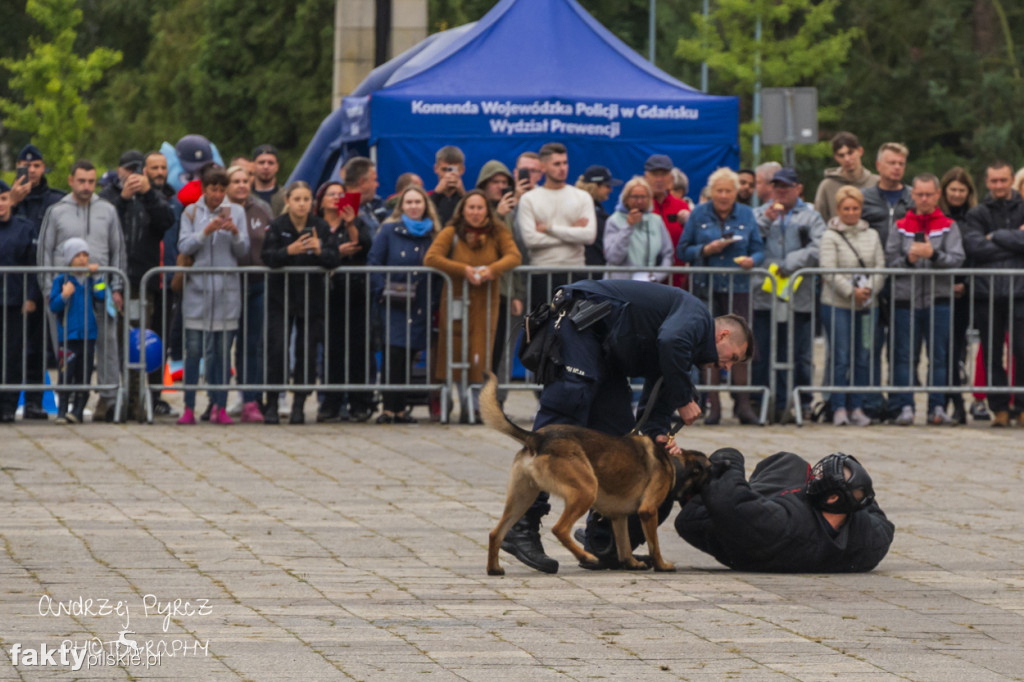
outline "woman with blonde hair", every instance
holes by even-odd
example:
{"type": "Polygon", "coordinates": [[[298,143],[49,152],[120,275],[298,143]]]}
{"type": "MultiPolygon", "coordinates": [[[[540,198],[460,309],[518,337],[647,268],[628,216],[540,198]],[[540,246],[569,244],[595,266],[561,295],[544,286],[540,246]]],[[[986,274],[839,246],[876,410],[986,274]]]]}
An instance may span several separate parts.
{"type": "MultiPolygon", "coordinates": [[[[490,207],[482,190],[472,190],[466,194],[456,207],[451,223],[438,233],[424,259],[425,266],[436,268],[450,276],[453,290],[445,288],[440,307],[440,329],[447,327],[448,300],[453,300],[452,341],[452,362],[469,362],[469,382],[476,384],[482,383],[484,369],[490,365],[499,309],[499,291],[498,278],[521,263],[521,255],[508,228],[490,207]],[[462,358],[462,324],[468,325],[468,358],[462,358]],[[465,282],[469,284],[468,310],[462,311],[462,294],[465,282]]],[[[435,377],[443,380],[447,371],[447,338],[441,333],[437,348],[435,377]]],[[[460,422],[468,424],[471,412],[476,412],[477,406],[469,404],[469,396],[462,394],[460,422]]],[[[461,372],[456,370],[453,379],[459,381],[461,372]]]]}
{"type": "MultiPolygon", "coordinates": [[[[710,175],[707,186],[709,200],[695,208],[685,226],[676,251],[677,257],[696,266],[736,269],[736,274],[692,275],[693,292],[706,302],[714,315],[734,313],[749,321],[751,317],[750,276],[744,273],[764,262],[764,246],[753,210],[737,200],[740,186],[739,174],[728,168],[719,168],[710,175]]],[[[749,393],[734,393],[734,416],[743,424],[756,424],[760,421],[751,404],[749,393]]],[[[707,394],[709,407],[704,424],[713,425],[721,422],[721,408],[718,392],[712,391],[707,394]]],[[[738,386],[748,386],[749,373],[746,364],[737,364],[732,371],[732,384],[738,386]]],[[[720,372],[714,367],[707,375],[707,382],[715,386],[721,382],[720,372]]]]}
{"type": "MultiPolygon", "coordinates": [[[[635,176],[625,184],[615,211],[609,218],[605,226],[604,253],[608,265],[640,267],[671,267],[673,263],[673,244],[671,236],[661,217],[653,211],[653,195],[650,185],[642,176],[635,176]]],[[[648,281],[667,282],[668,273],[613,272],[606,275],[607,279],[635,279],[642,278],[648,281]]]]}
{"type": "MultiPolygon", "coordinates": [[[[825,381],[835,386],[868,386],[870,378],[871,357],[868,339],[873,328],[877,335],[877,295],[885,284],[885,275],[837,274],[822,276],[821,311],[822,324],[830,346],[832,376],[825,381]]],[[[836,216],[831,218],[822,237],[820,249],[820,264],[822,268],[885,268],[885,256],[878,234],[861,217],[864,199],[860,190],[850,185],[844,185],[836,193],[836,216]]],[[[830,397],[834,425],[868,426],[872,421],[863,411],[863,393],[835,391],[830,397]]]]}
{"type": "MultiPolygon", "coordinates": [[[[377,311],[385,341],[382,371],[384,384],[410,384],[410,369],[419,353],[427,349],[428,325],[433,308],[431,299],[439,292],[440,284],[437,277],[428,287],[429,274],[425,271],[413,273],[371,273],[371,298],[378,306],[377,311]]],[[[367,259],[367,266],[420,266],[439,228],[436,210],[423,188],[412,185],[398,193],[394,211],[375,237],[367,259]]],[[[389,391],[383,394],[382,414],[376,419],[379,424],[399,423],[403,424],[416,423],[409,410],[410,395],[406,392],[389,391]]]]}

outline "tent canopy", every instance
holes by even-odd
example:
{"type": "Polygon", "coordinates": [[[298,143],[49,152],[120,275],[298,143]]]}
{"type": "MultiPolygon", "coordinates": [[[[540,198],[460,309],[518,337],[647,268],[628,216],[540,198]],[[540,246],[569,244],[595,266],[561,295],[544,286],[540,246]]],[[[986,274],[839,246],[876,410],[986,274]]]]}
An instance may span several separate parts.
{"type": "Polygon", "coordinates": [[[547,141],[561,141],[570,149],[571,179],[595,162],[610,167],[616,177],[627,178],[642,172],[644,160],[652,153],[665,153],[690,176],[695,192],[716,167],[738,165],[738,98],[705,95],[655,68],[596,21],[573,0],[502,0],[480,21],[434,35],[372,72],[340,108],[326,119],[290,179],[316,183],[334,175],[348,148],[359,143],[375,145],[382,194],[389,194],[399,173],[413,170],[430,186],[434,185],[433,156],[442,145],[457,144],[467,154],[466,186],[474,184],[480,167],[489,159],[499,159],[511,167],[519,153],[536,150],[547,141]]]}

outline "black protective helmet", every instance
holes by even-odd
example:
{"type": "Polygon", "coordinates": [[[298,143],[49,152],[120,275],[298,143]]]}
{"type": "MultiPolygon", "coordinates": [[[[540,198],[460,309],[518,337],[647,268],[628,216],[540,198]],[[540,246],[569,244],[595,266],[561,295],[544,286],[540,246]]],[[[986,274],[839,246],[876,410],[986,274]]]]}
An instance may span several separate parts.
{"type": "Polygon", "coordinates": [[[836,513],[849,513],[869,506],[874,498],[874,493],[871,478],[863,467],[853,456],[842,453],[833,453],[820,460],[812,469],[811,477],[806,486],[806,493],[814,506],[821,511],[836,513]],[[831,502],[827,500],[833,495],[838,495],[838,499],[831,502]],[[844,473],[847,469],[851,472],[848,479],[844,473]]]}

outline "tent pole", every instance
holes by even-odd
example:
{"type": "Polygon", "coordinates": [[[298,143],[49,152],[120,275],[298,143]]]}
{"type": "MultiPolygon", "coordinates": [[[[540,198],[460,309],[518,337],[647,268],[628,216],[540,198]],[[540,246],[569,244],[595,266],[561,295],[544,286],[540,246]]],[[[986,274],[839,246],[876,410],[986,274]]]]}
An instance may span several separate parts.
{"type": "MultiPolygon", "coordinates": [[[[757,127],[752,140],[753,166],[755,170],[761,163],[761,137],[760,133],[761,113],[761,61],[760,46],[762,38],[762,20],[758,14],[755,31],[755,40],[757,47],[755,54],[755,83],[753,97],[753,118],[757,127]]],[[[755,192],[754,201],[754,206],[758,206],[758,199],[755,192]]]]}
{"type": "MultiPolygon", "coordinates": [[[[705,58],[701,65],[701,92],[708,93],[708,66],[705,58]]],[[[705,24],[706,26],[709,18],[709,0],[703,0],[702,13],[705,24]]]]}
{"type": "Polygon", "coordinates": [[[656,41],[655,32],[656,0],[650,0],[649,7],[649,60],[653,66],[655,63],[655,47],[656,41]]]}

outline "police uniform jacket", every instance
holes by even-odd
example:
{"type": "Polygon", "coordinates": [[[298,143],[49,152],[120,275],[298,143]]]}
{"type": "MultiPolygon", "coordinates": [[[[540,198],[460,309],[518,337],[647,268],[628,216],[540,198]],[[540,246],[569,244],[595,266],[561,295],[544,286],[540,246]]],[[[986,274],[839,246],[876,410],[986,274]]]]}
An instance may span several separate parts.
{"type": "Polygon", "coordinates": [[[628,280],[588,280],[563,288],[575,298],[579,296],[590,299],[611,301],[614,305],[611,313],[602,321],[603,345],[609,359],[628,377],[644,377],[645,383],[640,405],[645,405],[653,386],[660,376],[664,379],[659,395],[649,415],[644,431],[648,433],[667,433],[672,412],[697,398],[694,380],[697,366],[718,361],[714,335],[714,320],[709,310],[699,299],[685,291],[665,285],[628,280]]]}
{"type": "MultiPolygon", "coordinates": [[[[35,228],[27,218],[19,215],[11,215],[7,221],[0,221],[0,266],[25,267],[36,266],[35,228]]],[[[21,306],[26,299],[35,301],[39,299],[40,293],[36,275],[9,274],[0,276],[0,306],[21,306]]]]}

